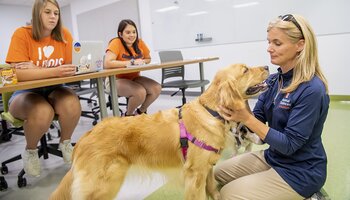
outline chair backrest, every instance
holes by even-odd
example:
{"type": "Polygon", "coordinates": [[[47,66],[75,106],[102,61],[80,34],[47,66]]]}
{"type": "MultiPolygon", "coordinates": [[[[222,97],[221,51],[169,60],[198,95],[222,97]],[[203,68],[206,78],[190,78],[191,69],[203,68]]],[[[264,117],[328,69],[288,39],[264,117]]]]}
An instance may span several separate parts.
{"type": "MultiPolygon", "coordinates": [[[[161,83],[163,84],[165,79],[170,78],[178,77],[179,78],[184,79],[185,72],[184,71],[184,65],[182,65],[180,66],[173,67],[167,68],[162,68],[162,81],[161,83]]],[[[164,62],[179,61],[183,60],[182,54],[181,51],[177,50],[172,50],[170,51],[160,51],[159,54],[160,60],[162,63],[164,62]]]]}

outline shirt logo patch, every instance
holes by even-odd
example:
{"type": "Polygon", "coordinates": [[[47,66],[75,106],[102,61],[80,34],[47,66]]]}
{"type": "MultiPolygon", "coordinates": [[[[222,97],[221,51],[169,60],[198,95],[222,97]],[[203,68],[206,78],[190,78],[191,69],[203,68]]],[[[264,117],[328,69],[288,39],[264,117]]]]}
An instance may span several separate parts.
{"type": "Polygon", "coordinates": [[[290,109],[291,107],[291,100],[289,98],[289,93],[287,93],[284,97],[279,104],[279,108],[286,109],[290,109]]]}

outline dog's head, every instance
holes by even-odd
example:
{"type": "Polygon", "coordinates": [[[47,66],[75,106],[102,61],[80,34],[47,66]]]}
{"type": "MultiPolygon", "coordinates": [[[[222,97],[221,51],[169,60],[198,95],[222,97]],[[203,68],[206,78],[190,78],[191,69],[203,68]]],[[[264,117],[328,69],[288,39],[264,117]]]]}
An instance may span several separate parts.
{"type": "Polygon", "coordinates": [[[268,68],[267,66],[253,67],[248,67],[244,64],[235,64],[227,67],[219,71],[216,75],[212,84],[216,85],[218,90],[217,96],[219,99],[219,104],[230,108],[241,108],[245,107],[245,101],[251,97],[256,95],[260,92],[266,90],[267,88],[265,81],[269,74],[268,68]]]}

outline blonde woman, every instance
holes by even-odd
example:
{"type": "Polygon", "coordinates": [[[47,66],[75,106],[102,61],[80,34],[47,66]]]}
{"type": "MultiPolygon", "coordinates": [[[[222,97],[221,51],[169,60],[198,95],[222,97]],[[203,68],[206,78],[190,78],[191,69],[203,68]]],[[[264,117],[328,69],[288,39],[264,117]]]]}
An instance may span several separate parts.
{"type": "Polygon", "coordinates": [[[279,66],[278,73],[271,75],[268,79],[269,89],[259,96],[252,114],[246,110],[236,110],[232,108],[221,108],[221,113],[226,120],[242,122],[253,131],[265,142],[269,144],[269,148],[263,151],[254,152],[243,154],[218,164],[215,170],[216,179],[222,187],[220,192],[223,200],[236,199],[303,200],[321,189],[325,182],[327,169],[327,157],[323,146],[321,137],[323,126],[327,116],[329,106],[328,85],[319,65],[317,47],[315,35],[310,25],[302,16],[288,14],[278,17],[270,22],[267,29],[268,51],[272,64],[279,66]]]}

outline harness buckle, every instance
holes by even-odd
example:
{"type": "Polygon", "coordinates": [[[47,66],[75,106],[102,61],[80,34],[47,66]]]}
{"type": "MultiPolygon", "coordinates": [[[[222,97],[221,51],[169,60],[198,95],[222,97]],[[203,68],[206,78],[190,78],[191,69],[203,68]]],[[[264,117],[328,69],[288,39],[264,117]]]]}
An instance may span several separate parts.
{"type": "Polygon", "coordinates": [[[187,148],[188,146],[188,139],[186,138],[180,138],[180,144],[181,148],[187,148]]]}

